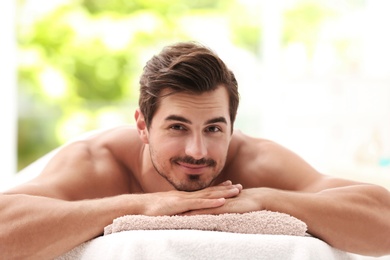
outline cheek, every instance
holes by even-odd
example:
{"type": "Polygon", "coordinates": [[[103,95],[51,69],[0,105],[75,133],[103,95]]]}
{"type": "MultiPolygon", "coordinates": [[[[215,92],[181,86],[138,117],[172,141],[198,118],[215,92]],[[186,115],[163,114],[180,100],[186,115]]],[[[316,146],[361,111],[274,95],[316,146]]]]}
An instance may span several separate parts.
{"type": "Polygon", "coordinates": [[[209,156],[219,161],[225,161],[229,146],[229,143],[223,142],[219,143],[215,143],[209,146],[209,156]]]}
{"type": "Polygon", "coordinates": [[[155,139],[150,139],[150,145],[153,146],[155,153],[156,153],[162,158],[172,157],[173,154],[177,154],[180,151],[182,142],[175,141],[165,137],[166,138],[163,137],[155,139]]]}

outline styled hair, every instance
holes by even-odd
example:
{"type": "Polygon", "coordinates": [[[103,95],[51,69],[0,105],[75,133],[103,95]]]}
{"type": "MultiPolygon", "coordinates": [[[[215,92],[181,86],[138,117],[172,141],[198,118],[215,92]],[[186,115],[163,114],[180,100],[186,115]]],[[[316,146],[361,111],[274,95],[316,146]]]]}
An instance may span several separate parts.
{"type": "Polygon", "coordinates": [[[229,96],[229,111],[232,128],[235,120],[239,103],[239,98],[237,82],[233,72],[229,70],[223,61],[210,49],[198,43],[192,42],[183,42],[167,46],[157,55],[153,56],[146,64],[140,79],[140,93],[139,104],[140,110],[144,116],[146,125],[149,129],[153,117],[159,106],[159,101],[162,97],[160,95],[161,91],[167,88],[172,90],[171,95],[180,92],[199,94],[216,90],[221,85],[226,88],[229,96]]]}

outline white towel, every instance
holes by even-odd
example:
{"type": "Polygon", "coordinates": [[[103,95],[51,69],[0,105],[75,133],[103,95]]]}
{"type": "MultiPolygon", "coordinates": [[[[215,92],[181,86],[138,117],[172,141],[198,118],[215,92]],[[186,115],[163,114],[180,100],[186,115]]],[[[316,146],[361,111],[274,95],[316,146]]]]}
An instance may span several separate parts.
{"type": "Polygon", "coordinates": [[[352,254],[333,248],[323,241],[305,234],[307,225],[301,221],[286,214],[267,211],[259,211],[242,214],[235,214],[211,215],[150,217],[141,215],[135,216],[125,216],[115,219],[112,224],[105,228],[105,235],[84,243],[65,254],[57,258],[57,260],[93,259],[95,260],[104,259],[128,260],[126,259],[165,260],[215,260],[244,259],[249,260],[253,259],[260,260],[264,259],[281,260],[309,260],[313,259],[320,260],[366,260],[375,258],[352,254]]]}
{"type": "Polygon", "coordinates": [[[263,210],[241,214],[237,214],[233,213],[217,215],[202,215],[180,216],[158,216],[128,215],[115,219],[112,224],[105,228],[104,233],[106,235],[117,232],[132,230],[147,230],[178,229],[185,229],[204,230],[251,234],[265,234],[286,235],[305,236],[307,229],[307,225],[300,220],[287,214],[263,210]]]}
{"type": "Polygon", "coordinates": [[[91,260],[110,259],[121,260],[136,259],[151,260],[220,260],[241,259],[250,260],[254,259],[259,260],[310,260],[314,259],[319,260],[364,260],[373,258],[350,254],[333,248],[321,240],[313,237],[305,236],[272,235],[256,234],[247,234],[194,230],[135,230],[120,232],[105,236],[99,237],[83,244],[75,248],[66,254],[56,260],[91,260]]]}

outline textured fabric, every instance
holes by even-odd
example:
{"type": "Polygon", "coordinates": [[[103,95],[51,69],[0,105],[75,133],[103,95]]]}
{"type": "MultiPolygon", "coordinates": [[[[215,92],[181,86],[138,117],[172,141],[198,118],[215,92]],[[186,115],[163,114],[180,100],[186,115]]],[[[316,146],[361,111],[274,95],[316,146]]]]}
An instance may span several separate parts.
{"type": "MultiPolygon", "coordinates": [[[[365,260],[378,259],[369,257],[361,256],[352,254],[333,248],[323,241],[313,237],[305,236],[272,235],[256,234],[247,234],[194,230],[135,230],[119,232],[96,238],[77,247],[55,260],[97,260],[104,259],[127,260],[131,259],[156,260],[235,260],[239,259],[252,260],[327,260],[365,260]]],[[[384,257],[383,260],[388,258],[384,257]]]]}
{"type": "Polygon", "coordinates": [[[112,224],[105,228],[104,233],[106,235],[117,232],[131,230],[151,230],[174,229],[187,229],[232,232],[234,233],[257,234],[270,234],[304,236],[306,232],[307,228],[306,224],[300,220],[287,214],[263,210],[259,211],[241,214],[202,215],[180,216],[158,216],[128,215],[115,219],[112,224]]]}

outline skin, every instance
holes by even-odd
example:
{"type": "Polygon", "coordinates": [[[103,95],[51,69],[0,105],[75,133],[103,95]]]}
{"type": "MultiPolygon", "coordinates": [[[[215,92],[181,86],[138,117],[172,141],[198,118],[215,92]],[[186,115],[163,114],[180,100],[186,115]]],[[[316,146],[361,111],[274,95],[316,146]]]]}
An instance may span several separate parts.
{"type": "Polygon", "coordinates": [[[38,177],[0,195],[0,251],[7,258],[49,259],[62,254],[83,242],[102,234],[104,226],[112,223],[113,218],[129,214],[157,215],[242,213],[258,210],[269,210],[287,213],[306,222],[310,233],[339,249],[356,253],[376,256],[390,254],[390,195],[387,190],[379,186],[334,178],[321,174],[293,152],[271,141],[248,136],[236,130],[232,134],[228,108],[228,98],[226,90],[221,86],[215,91],[198,95],[179,93],[168,96],[162,100],[149,128],[145,124],[144,116],[138,109],[135,113],[136,127],[126,126],[115,128],[63,147],[38,177]]]}

